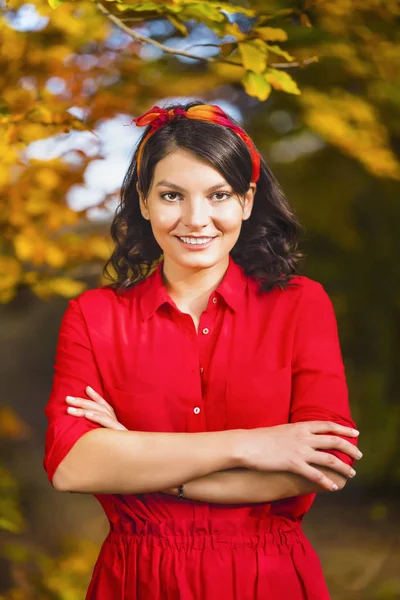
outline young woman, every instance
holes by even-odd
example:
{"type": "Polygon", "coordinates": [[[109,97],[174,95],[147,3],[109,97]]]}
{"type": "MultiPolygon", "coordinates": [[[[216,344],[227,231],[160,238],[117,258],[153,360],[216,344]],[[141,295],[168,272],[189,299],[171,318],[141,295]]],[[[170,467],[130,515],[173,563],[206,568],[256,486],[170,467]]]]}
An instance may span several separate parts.
{"type": "Polygon", "coordinates": [[[145,130],[122,185],[121,202],[110,229],[116,246],[105,270],[112,264],[115,275],[111,285],[89,290],[70,301],[61,324],[52,391],[45,411],[48,418],[44,464],[50,482],[58,490],[95,494],[111,524],[94,569],[86,598],[95,600],[327,600],[329,596],[319,559],[302,530],[302,520],[318,492],[342,489],[359,454],[349,402],[333,304],[321,284],[297,273],[299,224],[279,185],[244,130],[216,106],[194,102],[162,109],[157,106],[133,121],[145,130]]]}

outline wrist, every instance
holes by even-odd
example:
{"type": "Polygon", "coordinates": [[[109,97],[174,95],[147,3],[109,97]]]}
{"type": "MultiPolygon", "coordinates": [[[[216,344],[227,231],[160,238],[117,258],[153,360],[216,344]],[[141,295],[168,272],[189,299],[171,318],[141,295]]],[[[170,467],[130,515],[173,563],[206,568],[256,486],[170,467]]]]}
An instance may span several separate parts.
{"type": "Polygon", "coordinates": [[[173,487],[169,488],[166,489],[160,491],[165,494],[177,496],[178,494],[178,487],[173,487]]]}
{"type": "Polygon", "coordinates": [[[231,431],[232,437],[232,464],[229,468],[246,468],[247,466],[248,437],[248,430],[244,429],[236,429],[231,431]]]}

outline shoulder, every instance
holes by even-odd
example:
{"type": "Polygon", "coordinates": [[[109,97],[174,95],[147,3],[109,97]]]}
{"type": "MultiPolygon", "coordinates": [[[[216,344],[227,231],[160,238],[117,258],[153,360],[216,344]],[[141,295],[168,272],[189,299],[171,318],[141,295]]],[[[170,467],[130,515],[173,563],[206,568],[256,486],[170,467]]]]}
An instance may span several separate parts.
{"type": "Polygon", "coordinates": [[[69,301],[67,311],[79,314],[85,321],[96,321],[100,318],[102,319],[112,312],[123,306],[127,298],[123,295],[119,295],[115,289],[105,286],[98,287],[86,290],[82,293],[69,301]]]}
{"type": "Polygon", "coordinates": [[[118,302],[118,297],[117,293],[114,289],[104,286],[99,287],[86,290],[79,295],[69,301],[69,304],[78,307],[82,310],[92,309],[99,305],[104,306],[113,303],[118,302]]]}
{"type": "Polygon", "coordinates": [[[302,275],[297,275],[290,279],[289,285],[287,289],[297,290],[297,295],[301,296],[305,296],[322,295],[326,292],[322,284],[316,280],[310,278],[302,275]]]}
{"type": "Polygon", "coordinates": [[[289,281],[293,284],[292,293],[297,297],[295,302],[299,315],[303,315],[307,314],[312,318],[313,314],[316,318],[318,314],[329,314],[332,316],[334,312],[334,306],[329,294],[322,283],[305,276],[297,275],[289,281]]]}

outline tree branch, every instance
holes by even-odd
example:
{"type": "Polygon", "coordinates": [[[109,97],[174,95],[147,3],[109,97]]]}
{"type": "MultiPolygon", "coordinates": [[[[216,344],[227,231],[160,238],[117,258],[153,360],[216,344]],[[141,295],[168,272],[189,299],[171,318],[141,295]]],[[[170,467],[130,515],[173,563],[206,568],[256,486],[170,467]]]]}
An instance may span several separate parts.
{"type": "MultiPolygon", "coordinates": [[[[150,44],[158,48],[168,54],[185,57],[210,63],[218,62],[219,63],[228,64],[244,68],[242,64],[231,60],[219,57],[205,57],[194,55],[183,50],[171,48],[149,37],[139,33],[126,26],[124,22],[105,8],[100,2],[96,2],[98,9],[115,25],[129,36],[135,40],[142,44],[150,44]]],[[[313,62],[318,62],[318,57],[313,56],[301,62],[296,61],[289,63],[274,63],[267,66],[278,69],[286,69],[296,67],[301,67],[313,62]]],[[[215,44],[206,44],[208,46],[215,44]]],[[[219,47],[216,43],[215,47],[219,47]]]]}

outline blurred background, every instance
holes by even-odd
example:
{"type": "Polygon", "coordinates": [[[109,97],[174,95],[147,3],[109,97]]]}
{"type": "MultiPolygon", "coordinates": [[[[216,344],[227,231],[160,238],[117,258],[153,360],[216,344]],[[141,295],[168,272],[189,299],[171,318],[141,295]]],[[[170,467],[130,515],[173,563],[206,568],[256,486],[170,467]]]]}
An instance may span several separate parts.
{"type": "Polygon", "coordinates": [[[390,600],[400,598],[400,272],[397,261],[400,254],[400,4],[393,0],[256,1],[212,2],[193,0],[70,2],[36,0],[29,2],[0,0],[0,378],[0,600],[40,599],[82,600],[109,524],[98,502],[90,495],[55,492],[42,467],[46,421],[43,411],[50,391],[58,328],[69,298],[103,283],[102,268],[111,251],[110,225],[124,174],[141,130],[130,121],[153,105],[172,99],[200,99],[218,105],[242,123],[273,170],[305,228],[301,246],[307,257],[302,273],[323,283],[335,306],[354,419],[361,432],[359,446],[365,456],[357,466],[357,476],[338,494],[320,494],[304,520],[304,529],[320,557],[333,600],[390,600]]]}

